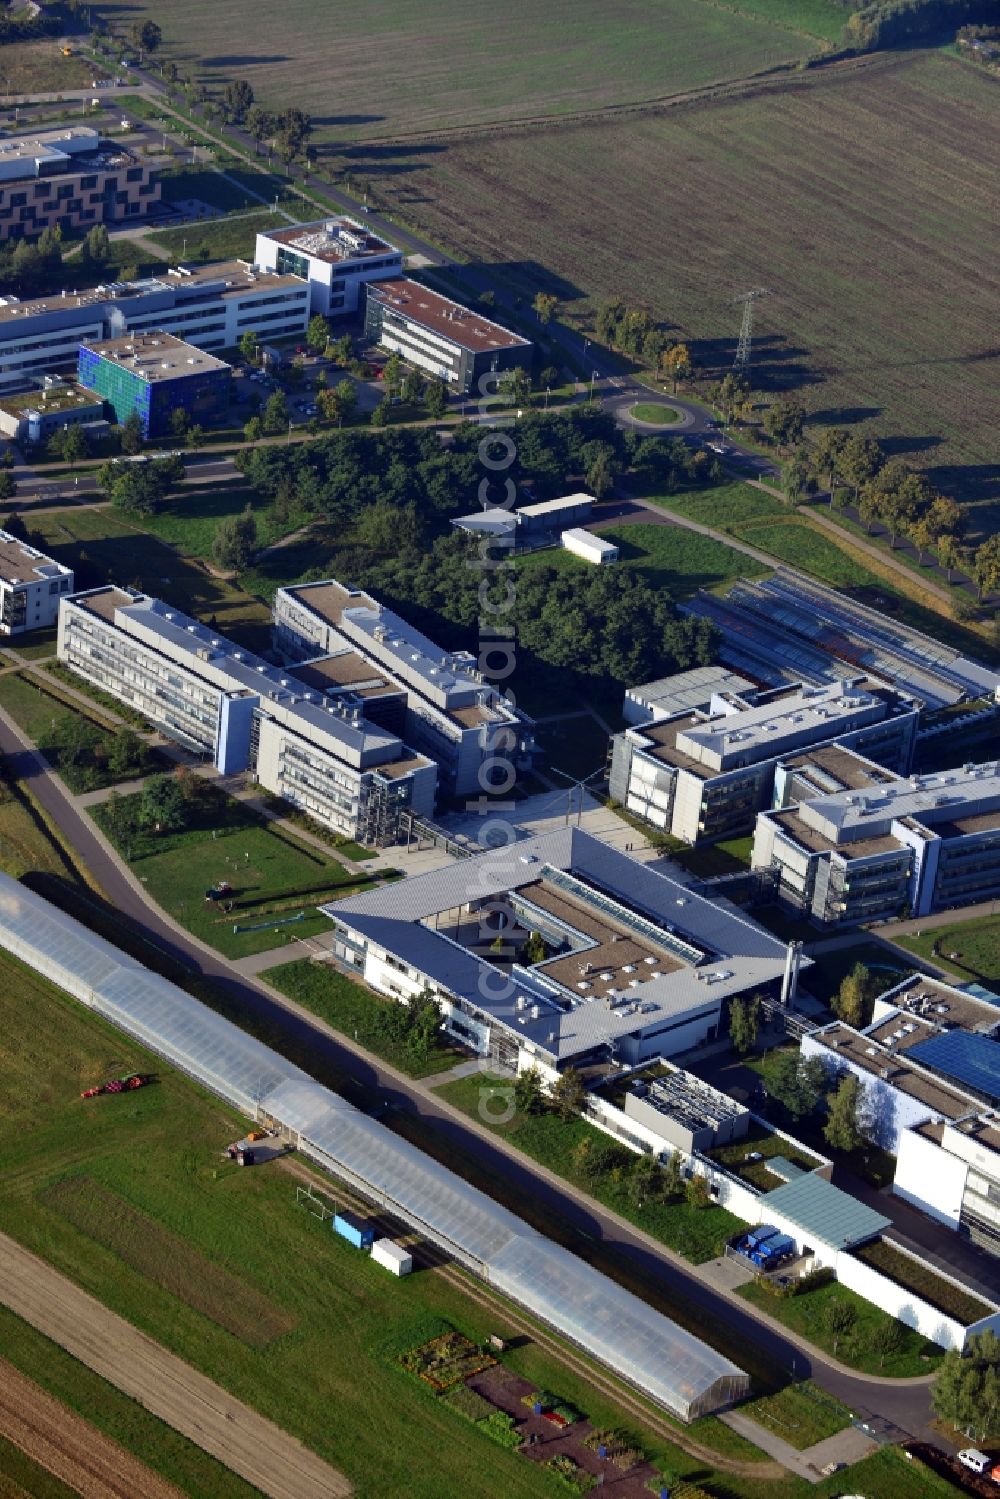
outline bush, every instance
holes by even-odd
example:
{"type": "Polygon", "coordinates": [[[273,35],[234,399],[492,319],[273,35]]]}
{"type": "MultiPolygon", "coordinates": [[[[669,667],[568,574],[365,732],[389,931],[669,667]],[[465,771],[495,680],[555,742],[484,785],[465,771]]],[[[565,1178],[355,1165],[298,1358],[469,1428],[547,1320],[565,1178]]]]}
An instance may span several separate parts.
{"type": "Polygon", "coordinates": [[[474,1423],[488,1419],[495,1413],[495,1407],[476,1391],[463,1384],[459,1384],[444,1393],[441,1398],[448,1406],[466,1419],[474,1423]]]}
{"type": "Polygon", "coordinates": [[[545,1467],[554,1473],[562,1483],[576,1493],[585,1493],[595,1486],[596,1480],[592,1475],[580,1468],[573,1458],[566,1454],[561,1454],[546,1462],[545,1467]]]}
{"type": "Polygon", "coordinates": [[[476,1427],[497,1444],[511,1450],[515,1449],[521,1445],[521,1435],[514,1418],[505,1412],[494,1409],[489,1416],[475,1422],[476,1427]]]}

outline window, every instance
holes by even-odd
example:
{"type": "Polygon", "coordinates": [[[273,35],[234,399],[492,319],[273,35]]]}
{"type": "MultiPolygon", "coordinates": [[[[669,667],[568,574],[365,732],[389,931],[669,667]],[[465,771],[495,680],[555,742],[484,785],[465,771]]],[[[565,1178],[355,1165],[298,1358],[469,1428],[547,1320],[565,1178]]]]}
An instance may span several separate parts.
{"type": "Polygon", "coordinates": [[[81,190],[92,189],[97,185],[97,176],[93,174],[81,178],[80,183],[81,190]]]}
{"type": "Polygon", "coordinates": [[[143,177],[143,168],[140,166],[126,170],[125,178],[126,182],[132,182],[141,181],[143,177]]]}
{"type": "Polygon", "coordinates": [[[58,580],[54,580],[49,583],[48,591],[50,596],[56,594],[59,590],[59,584],[58,580]]]}

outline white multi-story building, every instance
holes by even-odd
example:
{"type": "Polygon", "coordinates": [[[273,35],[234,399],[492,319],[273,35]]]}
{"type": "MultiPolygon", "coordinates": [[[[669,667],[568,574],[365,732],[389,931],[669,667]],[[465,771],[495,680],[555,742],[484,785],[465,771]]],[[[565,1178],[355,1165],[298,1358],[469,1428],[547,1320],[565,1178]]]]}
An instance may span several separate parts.
{"type": "Polygon", "coordinates": [[[753,868],[777,868],[781,899],[819,924],[847,924],[909,912],[916,916],[993,898],[1000,894],[1000,763],[990,762],[932,774],[885,778],[859,789],[839,789],[783,809],[762,812],[757,819],[752,856],[753,868]]]}
{"type": "Polygon", "coordinates": [[[782,758],[807,747],[833,743],[853,747],[901,771],[909,767],[920,710],[914,700],[860,677],[813,687],[802,685],[765,692],[712,694],[708,711],[678,712],[628,729],[612,738],[611,796],[633,813],[689,843],[723,838],[752,830],[756,813],[771,804],[776,767],[782,758]]]}
{"type": "Polygon", "coordinates": [[[526,339],[424,285],[404,278],[369,286],[366,293],[365,328],[367,337],[412,365],[446,382],[451,390],[465,394],[481,389],[480,379],[516,368],[529,369],[532,356],[532,344],[526,339]]]}
{"type": "Polygon", "coordinates": [[[74,578],[73,570],[56,562],[7,532],[0,531],[0,634],[13,635],[32,630],[50,627],[56,623],[61,598],[72,593],[74,578]]]}
{"type": "Polygon", "coordinates": [[[518,768],[529,764],[534,746],[531,721],[507,704],[500,693],[484,679],[473,656],[466,652],[446,653],[400,617],[360,590],[351,590],[333,579],[279,589],[274,598],[274,647],[289,659],[297,662],[319,654],[352,649],[381,672],[387,673],[406,692],[406,740],[437,762],[443,789],[455,796],[475,795],[496,788],[490,765],[495,761],[518,768]]]}
{"type": "Polygon", "coordinates": [[[111,586],[65,598],[59,616],[58,657],[94,684],[137,709],[177,742],[211,759],[223,774],[252,770],[261,784],[338,832],[371,843],[393,842],[402,811],[425,815],[433,812],[437,775],[433,762],[407,748],[395,734],[366,719],[361,702],[332,701],[161,601],[111,586]]]}
{"type": "Polygon", "coordinates": [[[77,293],[26,299],[0,295],[0,392],[29,388],[40,373],[77,368],[79,346],[150,330],[166,332],[207,351],[234,348],[248,330],[264,340],[304,334],[310,315],[309,283],[297,276],[264,271],[235,260],[197,268],[175,267],[153,278],[131,283],[114,283],[77,293]]]}
{"type": "Polygon", "coordinates": [[[260,268],[304,278],[310,287],[310,313],[338,317],[358,312],[362,287],[370,282],[400,276],[403,265],[402,251],[369,231],[365,225],[344,216],[257,233],[255,259],[260,268]]]}

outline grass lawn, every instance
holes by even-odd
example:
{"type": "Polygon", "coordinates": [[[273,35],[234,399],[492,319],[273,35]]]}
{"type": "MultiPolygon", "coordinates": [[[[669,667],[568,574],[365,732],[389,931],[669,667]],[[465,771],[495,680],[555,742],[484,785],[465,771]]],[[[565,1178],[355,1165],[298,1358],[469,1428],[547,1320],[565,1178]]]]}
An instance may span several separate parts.
{"type": "MultiPolygon", "coordinates": [[[[220,1149],[246,1126],[230,1108],[4,955],[0,959],[0,1025],[7,1040],[0,1056],[0,1225],[122,1315],[299,1438],[352,1479],[359,1499],[406,1493],[410,1499],[485,1499],[499,1492],[517,1499],[556,1495],[560,1491],[536,1465],[495,1447],[397,1365],[395,1356],[451,1326],[478,1342],[505,1328],[502,1304],[480,1305],[435,1270],[397,1281],[295,1206],[294,1180],[276,1164],[247,1172],[219,1160],[220,1149]],[[192,1289],[179,1285],[168,1255],[177,1243],[213,1277],[234,1277],[282,1317],[288,1329],[266,1345],[235,1334],[192,1304],[192,1289]],[[145,1244],[137,1230],[122,1259],[105,1245],[99,1225],[81,1228],[78,1213],[60,1210],[60,1193],[85,1177],[121,1205],[122,1222],[154,1226],[145,1244]],[[124,1069],[155,1072],[158,1083],[135,1094],[80,1103],[82,1087],[124,1069]]],[[[197,1499],[250,1499],[247,1486],[1,1307],[0,1336],[6,1358],[197,1499]]],[[[751,1477],[721,1474],[623,1416],[581,1376],[526,1337],[503,1360],[535,1386],[555,1390],[603,1426],[632,1428],[639,1446],[681,1478],[720,1479],[733,1499],[769,1499],[774,1487],[751,1477]]],[[[692,1435],[731,1451],[731,1435],[711,1421],[695,1423],[692,1435]]],[[[801,1499],[812,1490],[791,1476],[782,1494],[801,1499]]],[[[331,1178],[323,1190],[335,1202],[339,1188],[331,1178]]]]}
{"type": "Polygon", "coordinates": [[[11,659],[7,652],[12,651],[29,660],[38,660],[55,657],[57,646],[57,630],[53,629],[31,631],[10,640],[0,653],[6,659],[11,659]]]}
{"type": "Polygon", "coordinates": [[[991,915],[976,917],[950,926],[934,928],[920,934],[901,935],[892,940],[920,958],[933,962],[938,961],[961,976],[962,981],[978,982],[988,987],[1000,986],[1000,916],[991,915]]]}
{"type": "Polygon", "coordinates": [[[481,1074],[452,1081],[437,1090],[440,1096],[502,1135],[524,1153],[609,1206],[696,1264],[720,1254],[725,1240],[738,1230],[742,1221],[720,1207],[691,1208],[686,1202],[647,1204],[638,1209],[630,1203],[621,1187],[607,1177],[589,1175],[575,1163],[598,1158],[608,1150],[621,1150],[609,1137],[579,1117],[565,1122],[553,1114],[530,1115],[519,1112],[506,1124],[495,1124],[498,1103],[490,1104],[491,1091],[506,1097],[510,1085],[481,1074]]]}
{"type": "Polygon", "coordinates": [[[902,1253],[889,1242],[879,1239],[855,1251],[858,1257],[929,1302],[939,1310],[968,1325],[990,1315],[992,1308],[975,1296],[953,1285],[935,1273],[931,1267],[902,1253]]]}
{"type": "MultiPolygon", "coordinates": [[[[229,180],[229,174],[215,168],[184,163],[165,168],[160,174],[163,201],[169,204],[176,204],[190,200],[200,200],[225,214],[250,210],[260,206],[249,190],[265,197],[271,184],[266,173],[254,173],[250,168],[243,168],[240,183],[229,180]]],[[[270,195],[273,201],[274,191],[272,187],[270,195]]]]}
{"type": "Polygon", "coordinates": [[[746,483],[736,482],[711,488],[664,496],[658,500],[664,507],[688,518],[720,530],[733,530],[734,534],[743,534],[737,530],[747,523],[757,520],[789,515],[789,508],[773,496],[746,483]]]}
{"type": "MultiPolygon", "coordinates": [[[[557,769],[570,776],[588,777],[596,770],[602,769],[606,761],[608,740],[606,734],[593,716],[586,712],[553,723],[542,724],[536,729],[535,737],[543,752],[542,770],[557,769]]],[[[554,776],[556,785],[569,790],[569,784],[564,776],[554,776]]]]}
{"type": "Polygon", "coordinates": [[[826,1352],[834,1355],[834,1341],[825,1324],[825,1312],[831,1301],[846,1301],[856,1312],[855,1326],[848,1336],[841,1338],[835,1355],[840,1362],[864,1372],[891,1378],[901,1378],[931,1373],[944,1356],[944,1350],[907,1327],[899,1351],[886,1358],[883,1367],[871,1346],[872,1333],[888,1315],[849,1289],[834,1282],[814,1289],[797,1296],[781,1297],[764,1290],[755,1280],[739,1288],[738,1294],[826,1352]]]}
{"type": "Polygon", "coordinates": [[[751,835],[693,848],[674,839],[678,846],[669,850],[670,858],[695,875],[704,878],[745,872],[749,868],[753,839],[751,835]]]}
{"type": "MultiPolygon", "coordinates": [[[[847,1481],[853,1492],[875,1496],[879,1499],[954,1499],[956,1490],[953,1484],[933,1471],[917,1458],[908,1461],[899,1447],[881,1447],[870,1457],[851,1467],[847,1481]]],[[[816,1499],[837,1499],[845,1493],[845,1474],[840,1474],[826,1479],[809,1491],[816,1499]]]]}
{"type": "Polygon", "coordinates": [[[435,1047],[428,1052],[415,1051],[406,1044],[394,1022],[405,1008],[392,1000],[380,997],[327,964],[298,960],[267,971],[266,981],[288,995],[335,1028],[411,1076],[422,1077],[437,1073],[461,1060],[467,1055],[449,1044],[442,1032],[437,1034],[435,1047]]]}
{"type": "MultiPolygon", "coordinates": [[[[664,589],[672,598],[686,598],[701,588],[714,588],[741,578],[757,578],[770,570],[752,558],[708,537],[677,527],[639,523],[599,530],[601,536],[619,547],[621,561],[641,573],[652,586],[664,589]]],[[[518,567],[548,565],[564,569],[589,567],[587,563],[567,552],[549,550],[532,554],[520,560],[518,567]]]]}
{"type": "Polygon", "coordinates": [[[682,413],[676,408],[657,402],[641,402],[630,408],[630,415],[639,421],[659,425],[672,424],[680,420],[682,413]]]}
{"type": "Polygon", "coordinates": [[[34,95],[44,93],[57,93],[69,89],[88,89],[94,77],[102,76],[104,69],[95,74],[94,64],[79,56],[63,57],[57,36],[50,36],[37,41],[13,42],[3,46],[3,74],[6,94],[34,95]]]}
{"type": "Polygon", "coordinates": [[[801,1451],[846,1428],[852,1415],[842,1403],[819,1389],[810,1380],[786,1386],[775,1394],[766,1396],[740,1408],[742,1412],[801,1451]]]}
{"type": "Polygon", "coordinates": [[[143,747],[140,758],[133,760],[117,774],[110,769],[107,757],[119,730],[105,719],[96,706],[91,716],[60,700],[57,685],[50,692],[39,676],[31,678],[14,673],[0,676],[0,704],[35,742],[72,791],[76,793],[98,789],[139,776],[162,763],[156,753],[143,747]],[[76,727],[81,733],[80,747],[75,759],[67,752],[62,735],[76,727]]]}
{"type": "Polygon", "coordinates": [[[130,525],[109,508],[81,510],[67,509],[31,516],[31,535],[38,538],[45,553],[75,568],[78,591],[112,582],[141,589],[155,596],[167,598],[180,609],[208,622],[247,648],[258,651],[270,648],[271,632],[270,614],[263,604],[236,587],[212,577],[200,563],[185,558],[172,547],[137,526],[130,525]]]}
{"type": "Polygon", "coordinates": [[[204,490],[186,486],[172,497],[163,510],[144,519],[148,530],[165,542],[177,547],[185,556],[211,560],[213,542],[219,522],[228,516],[241,514],[248,504],[254,514],[257,527],[257,546],[263,548],[296,530],[310,519],[305,512],[291,511],[286,520],[280,522],[276,519],[273,505],[250,487],[240,484],[230,484],[204,490]]]}
{"type": "Polygon", "coordinates": [[[167,251],[178,260],[201,261],[253,257],[256,233],[271,229],[287,227],[288,221],[284,216],[265,209],[246,212],[241,212],[231,217],[209,220],[158,232],[149,236],[150,242],[167,251]]]}
{"type": "MultiPolygon", "coordinates": [[[[101,803],[90,810],[96,821],[123,851],[151,897],[194,934],[230,957],[245,956],[328,931],[330,922],[315,909],[320,903],[352,893],[369,882],[362,876],[353,876],[343,864],[266,823],[233,798],[209,797],[191,827],[177,832],[143,832],[115,838],[108,825],[107,808],[101,803]],[[226,879],[235,887],[231,914],[205,899],[205,890],[226,879]],[[267,924],[296,917],[302,911],[304,919],[274,927],[267,924]]],[[[139,796],[121,798],[121,807],[126,813],[138,806],[139,796]]]]}
{"type": "Polygon", "coordinates": [[[63,878],[75,876],[74,867],[20,786],[12,786],[0,777],[0,868],[17,879],[27,873],[39,871],[63,878]]]}

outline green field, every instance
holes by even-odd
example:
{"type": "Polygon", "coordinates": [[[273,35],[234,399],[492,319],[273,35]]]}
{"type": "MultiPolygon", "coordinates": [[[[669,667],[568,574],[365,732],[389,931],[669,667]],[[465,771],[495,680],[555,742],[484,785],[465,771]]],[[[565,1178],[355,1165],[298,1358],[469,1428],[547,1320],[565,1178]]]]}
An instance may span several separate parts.
{"type": "Polygon", "coordinates": [[[270,648],[270,617],[266,607],[239,589],[210,576],[206,570],[137,526],[130,525],[109,509],[67,509],[29,517],[31,533],[50,556],[75,568],[78,590],[113,582],[140,589],[168,600],[182,610],[214,624],[222,632],[251,649],[261,650],[270,648]]]}
{"type": "Polygon", "coordinates": [[[841,1362],[865,1372],[892,1378],[902,1378],[931,1373],[943,1356],[943,1350],[910,1328],[905,1329],[899,1351],[885,1358],[883,1368],[871,1342],[873,1331],[887,1318],[884,1312],[849,1289],[834,1282],[792,1297],[778,1297],[764,1290],[754,1281],[739,1288],[738,1294],[826,1352],[834,1354],[834,1340],[824,1322],[825,1309],[831,1301],[846,1301],[856,1312],[854,1329],[840,1340],[836,1356],[841,1362]]]}
{"type": "Polygon", "coordinates": [[[945,927],[930,929],[918,935],[913,933],[893,938],[897,945],[932,963],[940,962],[946,969],[960,975],[962,982],[976,982],[995,989],[1000,983],[1000,916],[980,916],[945,927]]]}
{"type": "MultiPolygon", "coordinates": [[[[149,235],[150,242],[169,252],[171,257],[186,261],[243,258],[253,258],[256,233],[288,226],[289,220],[285,215],[264,209],[250,209],[225,218],[211,219],[149,235]]],[[[245,196],[241,194],[241,206],[245,196]]]]}
{"type": "Polygon", "coordinates": [[[756,308],[753,380],[762,390],[794,390],[821,423],[852,423],[891,441],[894,454],[926,466],[939,487],[985,505],[978,529],[992,530],[1000,377],[983,310],[997,308],[997,272],[992,247],[996,208],[992,168],[1000,148],[994,81],[938,53],[916,51],[822,74],[811,73],[761,92],[600,122],[458,140],[428,155],[401,153],[377,186],[382,198],[416,228],[500,270],[509,286],[529,301],[540,283],[561,295],[561,314],[590,329],[597,304],[616,295],[658,314],[704,365],[722,370],[731,364],[739,322],[731,297],[746,286],[772,289],[756,308]],[[594,225],[628,224],[627,257],[615,236],[594,225]]]}
{"type": "Polygon", "coordinates": [[[630,415],[639,421],[659,425],[671,424],[680,420],[681,413],[676,408],[657,402],[641,402],[630,408],[630,415]]]}
{"type": "Polygon", "coordinates": [[[392,999],[381,998],[331,967],[301,959],[267,971],[267,981],[341,1032],[411,1076],[420,1077],[434,1074],[466,1058],[466,1054],[451,1046],[439,1030],[432,1048],[416,1050],[401,1038],[398,1022],[406,1008],[392,999]]]}
{"type": "Polygon", "coordinates": [[[254,514],[257,526],[257,546],[266,547],[297,528],[310,518],[303,512],[292,512],[280,521],[276,518],[273,505],[243,484],[230,484],[204,490],[188,487],[171,497],[163,510],[144,519],[149,531],[187,556],[210,560],[218,523],[225,517],[242,513],[248,503],[254,514]]]}
{"type": "MultiPolygon", "coordinates": [[[[114,833],[104,803],[90,809],[96,821],[126,856],[151,897],[195,935],[230,957],[246,956],[329,931],[329,921],[315,910],[321,903],[347,895],[369,883],[368,876],[351,874],[342,863],[273,826],[233,799],[212,796],[183,831],[114,833]],[[226,880],[233,886],[231,913],[205,898],[206,889],[226,880]],[[304,919],[277,926],[267,924],[296,918],[301,911],[304,919]]],[[[120,798],[123,812],[138,807],[140,795],[120,798]]]]}
{"type": "MultiPolygon", "coordinates": [[[[743,578],[764,576],[768,569],[750,557],[712,538],[674,526],[663,526],[640,522],[601,530],[599,534],[619,547],[620,560],[644,575],[652,585],[665,589],[672,598],[686,598],[702,587],[713,588],[743,578]]],[[[516,564],[522,568],[548,566],[568,571],[592,566],[568,552],[551,549],[528,554],[516,564]]]]}
{"type": "Polygon", "coordinates": [[[847,1427],[852,1414],[842,1403],[820,1390],[808,1380],[799,1384],[791,1384],[772,1395],[763,1397],[744,1407],[742,1412],[801,1451],[847,1427]]]}
{"type": "Polygon", "coordinates": [[[137,756],[119,773],[112,772],[107,762],[107,756],[118,731],[95,707],[93,718],[60,701],[58,683],[48,692],[42,676],[28,677],[18,674],[0,675],[0,704],[39,747],[70,789],[76,793],[103,788],[141,775],[163,763],[153,752],[140,748],[137,756]],[[67,752],[65,734],[76,730],[83,738],[79,752],[75,757],[67,752]]]}
{"type": "Polygon", "coordinates": [[[747,483],[728,483],[713,488],[656,498],[665,508],[699,523],[716,529],[740,531],[745,524],[762,519],[789,515],[789,507],[772,495],[747,483]]]}
{"type": "Polygon", "coordinates": [[[224,214],[251,210],[258,206],[259,200],[274,196],[275,185],[269,174],[243,167],[238,174],[209,167],[184,164],[170,167],[161,172],[162,196],[165,203],[174,204],[196,199],[208,204],[224,214]]]}
{"type": "MultiPolygon", "coordinates": [[[[429,0],[417,9],[401,0],[384,0],[338,17],[336,46],[317,47],[317,0],[289,0],[280,8],[254,12],[252,44],[234,42],[246,14],[231,0],[206,9],[194,0],[175,0],[167,10],[142,0],[131,14],[157,16],[164,31],[164,52],[215,89],[234,76],[246,76],[264,104],[277,109],[294,102],[314,115],[319,135],[335,145],[437,133],[487,124],[558,116],[665,97],[682,90],[738,77],[820,51],[820,39],[840,34],[844,11],[827,0],[752,0],[725,8],[697,0],[660,0],[653,12],[644,0],[624,0],[611,11],[592,0],[554,0],[546,6],[515,0],[501,11],[456,5],[455,0],[429,0]]],[[[356,149],[348,154],[349,168],[379,174],[381,157],[356,149]]]]}

